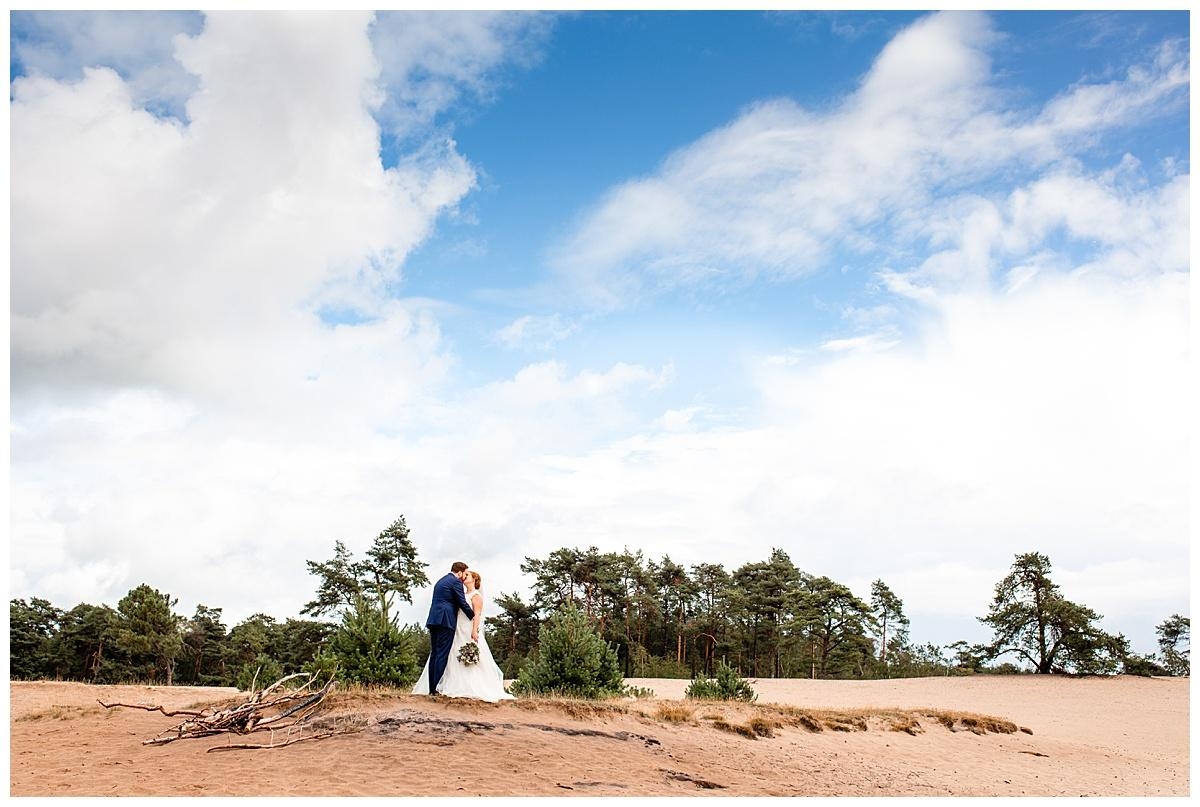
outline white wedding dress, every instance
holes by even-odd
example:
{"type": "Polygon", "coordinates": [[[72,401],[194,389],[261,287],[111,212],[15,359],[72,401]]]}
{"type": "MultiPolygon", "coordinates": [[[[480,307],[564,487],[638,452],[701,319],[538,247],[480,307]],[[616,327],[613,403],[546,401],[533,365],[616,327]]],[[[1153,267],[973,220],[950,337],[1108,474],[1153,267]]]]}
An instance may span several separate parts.
{"type": "MultiPolygon", "coordinates": [[[[475,643],[479,649],[479,661],[468,666],[457,660],[460,648],[471,641],[472,620],[459,610],[457,618],[455,633],[446,668],[437,689],[437,693],[450,697],[476,699],[492,703],[515,698],[503,688],[503,673],[495,662],[488,646],[481,620],[479,641],[475,643]]],[[[428,658],[420,677],[412,690],[413,694],[429,694],[429,663],[428,658]]]]}

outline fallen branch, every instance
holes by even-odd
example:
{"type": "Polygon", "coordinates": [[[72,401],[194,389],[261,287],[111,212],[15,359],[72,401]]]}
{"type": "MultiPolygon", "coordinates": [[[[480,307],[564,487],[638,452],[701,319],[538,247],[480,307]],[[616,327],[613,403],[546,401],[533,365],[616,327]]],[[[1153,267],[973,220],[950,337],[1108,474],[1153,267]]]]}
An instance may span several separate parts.
{"type": "MultiPolygon", "coordinates": [[[[144,740],[143,745],[160,745],[183,739],[204,737],[222,733],[246,734],[265,729],[272,732],[287,729],[302,728],[337,683],[332,678],[317,691],[309,691],[316,678],[315,674],[296,673],[282,678],[261,690],[254,691],[246,703],[213,712],[206,708],[198,712],[189,710],[166,711],[163,707],[119,703],[111,704],[99,703],[106,708],[123,707],[159,711],[168,716],[187,715],[188,719],[150,739],[144,740]],[[286,682],[307,676],[307,680],[294,690],[268,699],[266,698],[286,682]]],[[[259,745],[231,746],[261,748],[278,747],[305,739],[314,739],[342,732],[333,731],[324,734],[259,745]]]]}
{"type": "Polygon", "coordinates": [[[108,704],[98,699],[99,704],[107,709],[109,708],[120,707],[141,709],[149,711],[159,711],[168,716],[189,715],[187,716],[203,717],[208,710],[197,711],[183,710],[167,711],[161,706],[151,706],[136,704],[114,703],[108,704]]]}

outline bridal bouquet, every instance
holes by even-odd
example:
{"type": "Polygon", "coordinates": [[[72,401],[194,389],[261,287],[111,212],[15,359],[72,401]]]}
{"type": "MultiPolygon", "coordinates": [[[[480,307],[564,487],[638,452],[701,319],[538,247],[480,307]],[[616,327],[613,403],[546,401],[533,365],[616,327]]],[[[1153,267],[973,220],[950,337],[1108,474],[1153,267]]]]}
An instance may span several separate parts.
{"type": "Polygon", "coordinates": [[[461,647],[457,657],[458,661],[466,665],[473,665],[479,661],[479,650],[478,645],[474,642],[468,642],[461,647]]]}

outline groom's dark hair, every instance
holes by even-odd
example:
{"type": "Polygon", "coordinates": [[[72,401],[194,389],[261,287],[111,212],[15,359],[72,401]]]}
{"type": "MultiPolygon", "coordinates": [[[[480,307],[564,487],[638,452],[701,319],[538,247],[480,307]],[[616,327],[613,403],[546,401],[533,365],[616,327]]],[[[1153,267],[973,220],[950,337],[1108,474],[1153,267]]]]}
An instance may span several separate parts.
{"type": "Polygon", "coordinates": [[[467,570],[469,565],[461,561],[457,561],[452,564],[450,569],[451,573],[459,573],[467,570]]]}

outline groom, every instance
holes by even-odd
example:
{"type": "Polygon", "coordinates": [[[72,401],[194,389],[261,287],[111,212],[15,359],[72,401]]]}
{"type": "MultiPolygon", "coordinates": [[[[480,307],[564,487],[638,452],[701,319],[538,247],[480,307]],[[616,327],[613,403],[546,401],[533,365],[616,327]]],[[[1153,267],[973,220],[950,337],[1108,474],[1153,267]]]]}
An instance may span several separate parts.
{"type": "Polygon", "coordinates": [[[426,625],[430,633],[431,651],[429,662],[429,675],[430,695],[434,694],[446,668],[454,636],[458,609],[462,610],[469,618],[474,619],[474,612],[466,600],[463,587],[468,567],[464,562],[453,562],[450,572],[435,583],[430,610],[426,625]]]}

